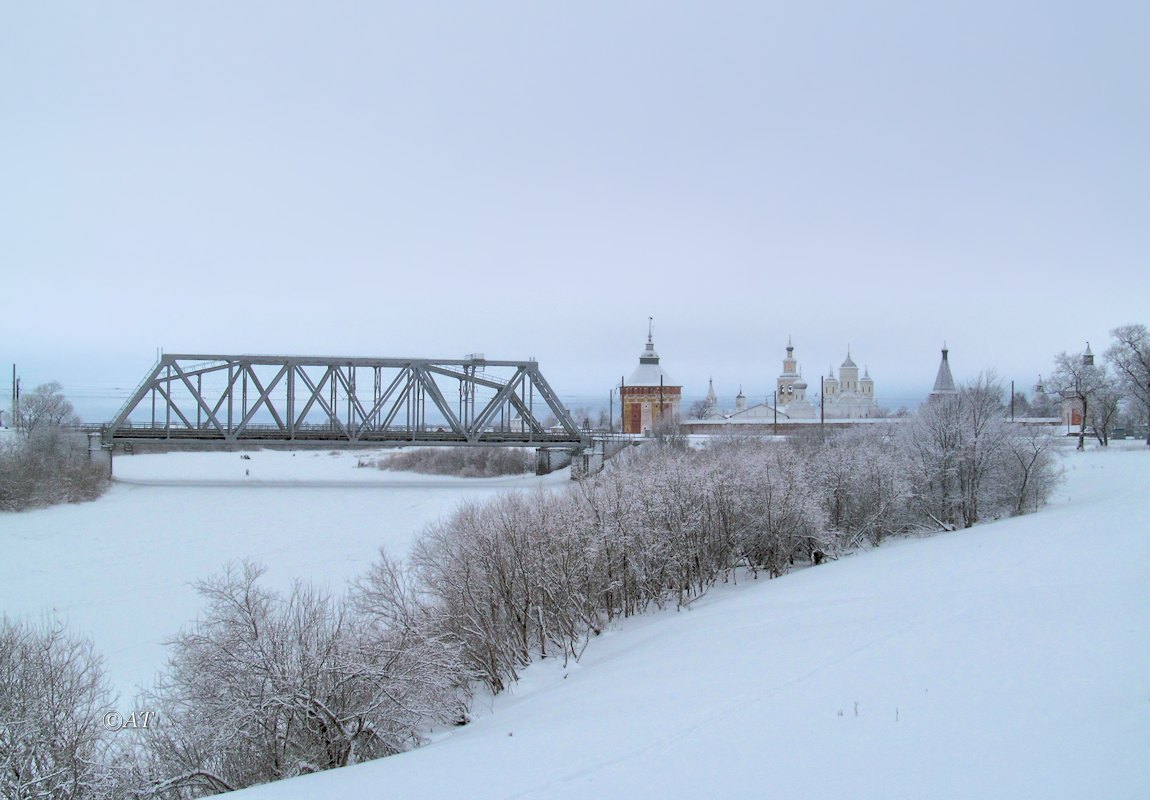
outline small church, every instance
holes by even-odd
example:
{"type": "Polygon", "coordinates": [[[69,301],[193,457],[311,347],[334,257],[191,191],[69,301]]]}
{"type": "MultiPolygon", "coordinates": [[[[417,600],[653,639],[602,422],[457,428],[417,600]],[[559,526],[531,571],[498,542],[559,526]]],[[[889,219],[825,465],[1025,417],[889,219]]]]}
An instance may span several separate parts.
{"type": "Polygon", "coordinates": [[[639,357],[639,364],[620,387],[623,432],[630,434],[649,434],[662,420],[679,421],[682,386],[675,383],[660,365],[660,358],[654,347],[653,338],[653,320],[649,317],[649,327],[646,345],[639,357]]]}

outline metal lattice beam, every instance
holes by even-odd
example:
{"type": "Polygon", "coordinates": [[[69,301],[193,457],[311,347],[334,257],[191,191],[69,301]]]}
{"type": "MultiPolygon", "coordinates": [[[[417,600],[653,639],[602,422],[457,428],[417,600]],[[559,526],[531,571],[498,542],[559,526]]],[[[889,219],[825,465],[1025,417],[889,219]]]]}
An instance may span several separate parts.
{"type": "Polygon", "coordinates": [[[106,442],[150,440],[248,442],[308,442],[328,444],[522,446],[588,445],[589,435],[580,430],[540,371],[536,361],[422,359],[168,354],[161,358],[104,431],[106,442]],[[549,426],[541,415],[553,416],[557,424],[549,426]]]}

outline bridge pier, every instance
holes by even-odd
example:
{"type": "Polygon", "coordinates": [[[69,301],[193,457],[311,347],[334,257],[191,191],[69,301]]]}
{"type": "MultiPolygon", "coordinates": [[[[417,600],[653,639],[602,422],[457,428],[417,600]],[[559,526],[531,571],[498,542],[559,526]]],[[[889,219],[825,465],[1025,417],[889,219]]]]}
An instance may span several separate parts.
{"type": "Polygon", "coordinates": [[[572,478],[596,474],[602,470],[607,459],[614,452],[608,452],[607,442],[601,439],[595,439],[587,446],[575,449],[569,448],[538,448],[536,474],[544,475],[567,466],[572,466],[572,478]]]}
{"type": "Polygon", "coordinates": [[[549,447],[541,447],[536,450],[536,475],[543,476],[570,465],[581,451],[576,449],[549,447]]]}
{"type": "Polygon", "coordinates": [[[88,432],[88,457],[90,462],[98,464],[106,464],[108,477],[112,477],[113,453],[113,445],[103,443],[103,436],[101,432],[88,432]]]}

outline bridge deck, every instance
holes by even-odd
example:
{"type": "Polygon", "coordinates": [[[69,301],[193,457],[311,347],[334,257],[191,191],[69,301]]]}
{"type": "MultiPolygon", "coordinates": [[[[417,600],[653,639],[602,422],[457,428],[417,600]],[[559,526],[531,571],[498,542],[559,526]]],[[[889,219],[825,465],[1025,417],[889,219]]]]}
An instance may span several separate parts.
{"type": "Polygon", "coordinates": [[[406,430],[366,430],[354,435],[333,428],[310,428],[297,430],[290,435],[273,426],[263,427],[250,426],[232,436],[227,436],[215,429],[124,427],[117,429],[110,438],[112,443],[157,441],[186,442],[326,443],[331,445],[368,444],[382,446],[429,445],[514,446],[579,446],[586,443],[583,438],[564,433],[513,432],[505,431],[487,432],[472,439],[451,430],[410,431],[406,430]]]}

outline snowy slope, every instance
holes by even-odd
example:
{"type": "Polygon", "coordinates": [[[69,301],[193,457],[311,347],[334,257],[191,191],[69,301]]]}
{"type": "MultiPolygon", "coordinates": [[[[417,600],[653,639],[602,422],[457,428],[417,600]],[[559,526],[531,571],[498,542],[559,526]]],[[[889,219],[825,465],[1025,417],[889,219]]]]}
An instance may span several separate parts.
{"type": "Polygon", "coordinates": [[[357,460],[373,453],[252,451],[247,461],[237,452],[178,453],[116,457],[115,470],[119,482],[98,501],[0,516],[0,613],[33,618],[54,610],[74,632],[90,636],[105,659],[110,682],[128,705],[139,685],[148,685],[167,657],[162,644],[200,611],[202,604],[191,584],[219,572],[226,562],[248,558],[266,564],[266,585],[284,587],[300,577],[340,590],[374,560],[380,546],[402,557],[424,525],[452,511],[464,498],[482,499],[509,488],[567,484],[568,474],[490,479],[456,479],[356,468],[357,460]]]}
{"type": "Polygon", "coordinates": [[[379,761],[246,790],[236,800],[372,799],[380,797],[461,798],[676,798],[725,797],[834,798],[1150,798],[1150,453],[1140,448],[1067,455],[1067,483],[1054,505],[1037,515],[929,538],[888,543],[883,548],[782,578],[716,590],[688,613],[667,612],[628,622],[592,643],[579,664],[544,663],[532,667],[512,693],[476,705],[476,721],[419,750],[379,761]]]}

